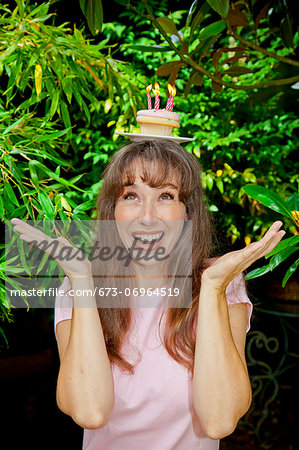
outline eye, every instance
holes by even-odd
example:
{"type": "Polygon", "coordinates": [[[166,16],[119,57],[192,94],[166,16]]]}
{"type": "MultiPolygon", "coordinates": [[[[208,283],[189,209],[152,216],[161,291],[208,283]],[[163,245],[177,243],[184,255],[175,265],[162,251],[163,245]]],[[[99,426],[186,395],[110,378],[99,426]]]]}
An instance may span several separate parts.
{"type": "Polygon", "coordinates": [[[174,199],[174,195],[168,192],[163,192],[165,193],[161,194],[160,198],[163,200],[172,200],[174,199]]]}
{"type": "Polygon", "coordinates": [[[131,200],[135,198],[136,198],[136,193],[132,192],[129,192],[123,195],[123,197],[124,200],[131,200]]]}

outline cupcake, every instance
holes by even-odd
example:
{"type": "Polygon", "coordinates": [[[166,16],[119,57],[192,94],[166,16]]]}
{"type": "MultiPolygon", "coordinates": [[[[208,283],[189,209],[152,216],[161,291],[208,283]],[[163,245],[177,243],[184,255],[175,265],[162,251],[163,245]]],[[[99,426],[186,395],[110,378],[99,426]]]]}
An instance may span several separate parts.
{"type": "Polygon", "coordinates": [[[179,119],[179,115],[171,111],[164,109],[149,109],[147,110],[141,110],[137,112],[137,123],[139,123],[141,128],[141,134],[170,136],[173,128],[180,128],[179,119]]]}

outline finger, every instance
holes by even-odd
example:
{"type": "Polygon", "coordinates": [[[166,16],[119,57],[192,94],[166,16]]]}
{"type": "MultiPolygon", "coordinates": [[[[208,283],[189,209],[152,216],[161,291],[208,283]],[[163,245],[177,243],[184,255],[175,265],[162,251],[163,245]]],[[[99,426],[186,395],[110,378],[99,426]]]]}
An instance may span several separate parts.
{"type": "Polygon", "coordinates": [[[261,255],[261,257],[265,256],[266,255],[272,251],[278,244],[282,239],[286,233],[284,230],[280,230],[273,238],[270,243],[266,248],[261,255]]]}
{"type": "Polygon", "coordinates": [[[246,254],[246,258],[244,253],[244,258],[242,266],[242,270],[245,270],[252,264],[256,261],[272,251],[281,240],[285,234],[285,230],[280,230],[279,232],[271,235],[265,243],[260,242],[262,241],[255,242],[246,247],[244,250],[248,249],[249,250],[246,254]],[[251,248],[247,248],[251,246],[251,248]]]}
{"type": "Polygon", "coordinates": [[[250,266],[254,262],[268,253],[277,245],[284,235],[286,231],[282,230],[278,231],[281,226],[283,225],[281,221],[277,221],[268,230],[260,241],[254,242],[250,244],[244,248],[238,251],[234,252],[234,264],[240,264],[240,269],[244,270],[250,266]]]}
{"type": "Polygon", "coordinates": [[[269,253],[279,242],[285,234],[285,231],[280,229],[283,224],[281,221],[277,221],[271,226],[260,241],[257,241],[262,244],[262,245],[259,251],[260,255],[259,257],[261,257],[265,254],[269,253]]]}
{"type": "Polygon", "coordinates": [[[38,241],[52,239],[47,235],[40,230],[19,219],[15,218],[10,221],[15,225],[14,227],[14,231],[18,232],[24,235],[22,238],[23,240],[25,236],[27,237],[26,241],[29,242],[28,239],[30,239],[33,241],[38,241]]]}

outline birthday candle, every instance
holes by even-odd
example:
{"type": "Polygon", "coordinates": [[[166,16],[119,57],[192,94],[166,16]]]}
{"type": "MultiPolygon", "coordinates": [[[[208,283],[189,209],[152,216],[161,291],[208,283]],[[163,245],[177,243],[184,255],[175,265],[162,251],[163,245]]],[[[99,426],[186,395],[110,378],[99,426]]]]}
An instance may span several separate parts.
{"type": "Polygon", "coordinates": [[[152,84],[151,84],[147,86],[146,89],[147,93],[147,97],[148,109],[150,110],[152,109],[151,100],[150,92],[152,89],[152,84]]]}
{"type": "Polygon", "coordinates": [[[155,97],[155,104],[154,109],[157,110],[159,109],[160,101],[159,97],[160,91],[160,87],[158,83],[156,82],[155,81],[154,90],[153,90],[155,97]]]}
{"type": "Polygon", "coordinates": [[[171,92],[172,99],[171,97],[170,111],[174,110],[173,109],[174,101],[174,97],[176,94],[176,89],[173,85],[172,94],[171,92]]]}
{"type": "Polygon", "coordinates": [[[173,89],[171,85],[171,84],[168,83],[167,86],[168,93],[169,95],[167,101],[165,110],[170,111],[172,97],[171,96],[173,89]]]}

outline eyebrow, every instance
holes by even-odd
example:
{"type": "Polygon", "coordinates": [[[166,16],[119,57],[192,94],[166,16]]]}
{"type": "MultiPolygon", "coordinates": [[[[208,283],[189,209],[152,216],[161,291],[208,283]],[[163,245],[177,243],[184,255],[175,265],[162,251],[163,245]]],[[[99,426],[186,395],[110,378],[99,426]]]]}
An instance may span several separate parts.
{"type": "MultiPolygon", "coordinates": [[[[175,185],[171,183],[164,183],[166,184],[162,184],[158,189],[162,189],[168,187],[170,187],[174,189],[178,190],[178,187],[175,185]]],[[[138,188],[138,184],[137,186],[134,182],[134,184],[125,183],[124,185],[125,187],[129,187],[138,188]]]]}

